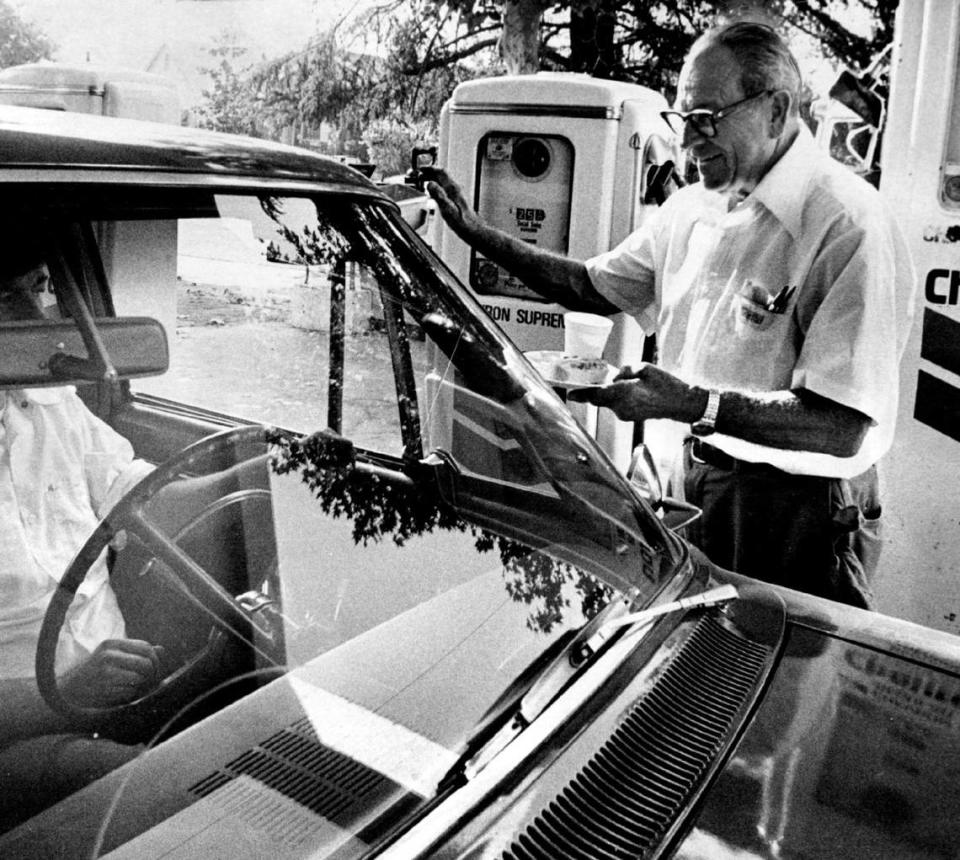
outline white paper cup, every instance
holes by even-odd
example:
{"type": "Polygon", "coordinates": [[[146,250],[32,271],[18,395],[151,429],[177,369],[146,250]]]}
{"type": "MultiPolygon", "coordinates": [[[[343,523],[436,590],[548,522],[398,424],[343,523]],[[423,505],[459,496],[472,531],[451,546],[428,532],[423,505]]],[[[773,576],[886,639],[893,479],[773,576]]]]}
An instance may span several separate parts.
{"type": "Polygon", "coordinates": [[[608,338],[612,329],[613,321],[609,318],[594,314],[579,312],[566,312],[564,316],[564,353],[584,358],[597,358],[601,357],[608,338]]]}

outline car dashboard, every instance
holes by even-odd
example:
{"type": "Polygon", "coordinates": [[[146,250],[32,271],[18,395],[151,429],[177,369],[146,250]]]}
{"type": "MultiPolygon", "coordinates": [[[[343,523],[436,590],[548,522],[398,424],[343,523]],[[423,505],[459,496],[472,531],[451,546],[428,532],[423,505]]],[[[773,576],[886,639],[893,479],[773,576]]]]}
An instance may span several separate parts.
{"type": "MultiPolygon", "coordinates": [[[[771,593],[746,596],[724,608],[693,611],[620,636],[514,743],[470,779],[456,777],[457,751],[437,741],[427,722],[398,721],[376,673],[398,648],[410,647],[411,629],[423,631],[454,611],[467,593],[454,591],[416,609],[414,614],[357,637],[184,731],[10,835],[0,845],[22,857],[43,856],[54,847],[37,836],[55,833],[82,808],[87,823],[92,808],[105,810],[98,829],[75,835],[111,857],[223,856],[340,856],[465,856],[478,857],[571,856],[564,846],[574,833],[590,858],[589,846],[618,846],[630,856],[643,856],[670,842],[737,738],[774,665],[783,632],[783,607],[771,593]]],[[[417,679],[405,693],[411,702],[433,701],[435,678],[454,668],[449,647],[439,642],[411,672],[417,679]]],[[[499,588],[493,580],[470,585],[470,601],[477,600],[478,587],[499,588]]],[[[476,630],[472,647],[496,631],[476,630]]]]}

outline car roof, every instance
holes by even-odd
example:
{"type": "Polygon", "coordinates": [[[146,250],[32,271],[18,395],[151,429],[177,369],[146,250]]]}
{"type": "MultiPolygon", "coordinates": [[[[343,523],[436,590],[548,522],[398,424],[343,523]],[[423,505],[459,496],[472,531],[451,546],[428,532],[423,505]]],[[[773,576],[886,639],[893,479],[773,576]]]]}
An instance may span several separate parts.
{"type": "Polygon", "coordinates": [[[188,177],[251,180],[266,178],[283,182],[333,186],[336,190],[381,196],[375,185],[358,171],[338,161],[310,151],[269,141],[189,127],[63,111],[0,105],[0,181],[34,181],[55,178],[64,181],[68,178],[59,174],[66,170],[75,181],[119,180],[123,174],[135,173],[184,179],[188,177]]]}

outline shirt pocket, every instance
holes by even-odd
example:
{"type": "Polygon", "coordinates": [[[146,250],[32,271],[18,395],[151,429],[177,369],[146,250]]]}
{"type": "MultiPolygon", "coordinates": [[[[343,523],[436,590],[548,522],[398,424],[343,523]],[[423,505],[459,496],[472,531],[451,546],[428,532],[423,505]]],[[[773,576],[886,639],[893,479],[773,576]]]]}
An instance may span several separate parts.
{"type": "Polygon", "coordinates": [[[732,304],[733,328],[738,339],[751,340],[760,336],[769,337],[784,331],[792,312],[795,291],[788,286],[775,291],[748,279],[735,293],[732,304]]]}

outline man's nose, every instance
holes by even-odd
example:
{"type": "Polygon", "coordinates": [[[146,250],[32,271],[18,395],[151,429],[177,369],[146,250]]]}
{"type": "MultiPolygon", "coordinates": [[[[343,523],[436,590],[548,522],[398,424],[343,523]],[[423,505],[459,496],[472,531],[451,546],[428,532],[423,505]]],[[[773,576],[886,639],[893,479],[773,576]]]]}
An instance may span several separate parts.
{"type": "Polygon", "coordinates": [[[697,143],[707,139],[699,130],[694,122],[684,121],[683,130],[680,140],[680,144],[681,148],[686,149],[697,143]]]}

